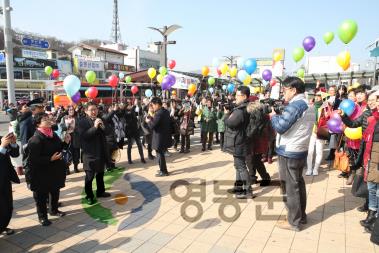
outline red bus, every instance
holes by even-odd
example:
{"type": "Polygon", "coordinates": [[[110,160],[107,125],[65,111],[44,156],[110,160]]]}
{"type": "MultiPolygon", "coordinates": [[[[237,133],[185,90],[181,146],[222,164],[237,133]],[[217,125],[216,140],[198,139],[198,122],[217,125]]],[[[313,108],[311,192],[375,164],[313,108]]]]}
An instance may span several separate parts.
{"type": "MultiPolygon", "coordinates": [[[[80,90],[81,97],[80,102],[84,103],[90,101],[85,95],[85,91],[90,87],[96,87],[98,91],[98,94],[96,98],[91,100],[97,103],[110,104],[118,98],[120,97],[119,89],[116,90],[107,84],[91,84],[82,82],[80,90]]],[[[72,103],[70,99],[66,95],[63,85],[63,81],[56,81],[54,89],[54,97],[57,96],[59,97],[55,99],[54,105],[55,107],[62,106],[66,107],[72,103]]]]}

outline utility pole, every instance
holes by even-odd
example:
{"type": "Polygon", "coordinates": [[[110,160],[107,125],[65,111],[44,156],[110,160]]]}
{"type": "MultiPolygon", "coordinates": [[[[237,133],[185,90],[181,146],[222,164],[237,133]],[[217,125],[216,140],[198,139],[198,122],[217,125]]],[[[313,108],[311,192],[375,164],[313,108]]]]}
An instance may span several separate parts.
{"type": "Polygon", "coordinates": [[[11,103],[16,104],[15,91],[14,75],[13,66],[13,45],[12,38],[11,19],[10,12],[12,11],[12,7],[10,7],[10,0],[3,0],[3,7],[2,12],[4,19],[4,48],[6,60],[7,85],[8,97],[8,102],[11,103]]]}

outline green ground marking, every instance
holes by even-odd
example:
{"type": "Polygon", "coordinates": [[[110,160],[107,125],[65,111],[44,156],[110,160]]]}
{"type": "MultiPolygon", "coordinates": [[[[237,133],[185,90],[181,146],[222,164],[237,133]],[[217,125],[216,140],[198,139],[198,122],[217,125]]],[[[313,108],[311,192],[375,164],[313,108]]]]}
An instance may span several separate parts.
{"type": "MultiPolygon", "coordinates": [[[[113,217],[111,210],[108,208],[103,207],[99,202],[97,202],[93,205],[88,205],[86,200],[85,198],[86,196],[85,191],[83,188],[82,195],[82,199],[81,201],[83,208],[88,215],[94,219],[102,223],[104,223],[110,225],[115,225],[119,222],[118,221],[117,219],[113,217]]],[[[119,179],[123,174],[124,170],[124,168],[119,168],[121,169],[115,169],[111,171],[106,171],[104,175],[104,179],[105,187],[106,190],[109,190],[115,181],[119,179]]],[[[95,178],[93,181],[93,191],[96,192],[97,187],[95,178]]]]}

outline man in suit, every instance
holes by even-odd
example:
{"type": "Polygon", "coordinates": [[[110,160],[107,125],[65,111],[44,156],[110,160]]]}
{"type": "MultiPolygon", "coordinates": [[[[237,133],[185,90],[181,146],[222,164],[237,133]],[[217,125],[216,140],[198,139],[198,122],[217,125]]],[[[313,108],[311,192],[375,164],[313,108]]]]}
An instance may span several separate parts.
{"type": "Polygon", "coordinates": [[[83,118],[79,121],[78,132],[79,134],[83,157],[83,167],[86,173],[85,182],[85,186],[86,198],[89,205],[96,203],[92,188],[92,181],[96,175],[97,190],[96,194],[97,198],[110,197],[111,195],[105,191],[104,178],[104,173],[105,165],[109,163],[110,158],[106,146],[107,148],[104,129],[105,130],[104,122],[98,116],[98,109],[96,103],[89,102],[86,106],[85,112],[87,116],[83,118]]]}
{"type": "Polygon", "coordinates": [[[13,199],[11,182],[20,183],[20,181],[15,171],[10,159],[10,156],[15,157],[19,157],[19,148],[16,143],[16,139],[15,134],[11,133],[1,138],[0,151],[0,208],[0,234],[4,232],[9,236],[15,232],[7,227],[9,223],[12,216],[13,208],[13,199]]]}
{"type": "Polygon", "coordinates": [[[147,118],[145,123],[148,123],[149,127],[153,132],[152,145],[152,149],[156,150],[157,158],[158,158],[160,171],[155,175],[158,177],[168,176],[169,175],[166,164],[165,157],[165,152],[172,144],[171,134],[170,115],[169,111],[162,107],[162,101],[159,97],[154,97],[151,101],[153,108],[155,113],[154,118],[147,118]]]}

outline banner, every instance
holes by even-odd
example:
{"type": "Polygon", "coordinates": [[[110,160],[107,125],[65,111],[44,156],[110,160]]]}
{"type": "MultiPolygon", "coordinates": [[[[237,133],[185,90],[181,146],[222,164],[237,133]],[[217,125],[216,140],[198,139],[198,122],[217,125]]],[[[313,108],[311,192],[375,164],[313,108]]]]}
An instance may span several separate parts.
{"type": "MultiPolygon", "coordinates": [[[[14,67],[17,68],[23,68],[42,69],[46,67],[46,66],[50,66],[54,69],[57,69],[57,62],[54,60],[37,59],[33,58],[28,58],[14,57],[14,67]]],[[[6,65],[5,62],[0,62],[0,67],[4,67],[6,65]]]]}

